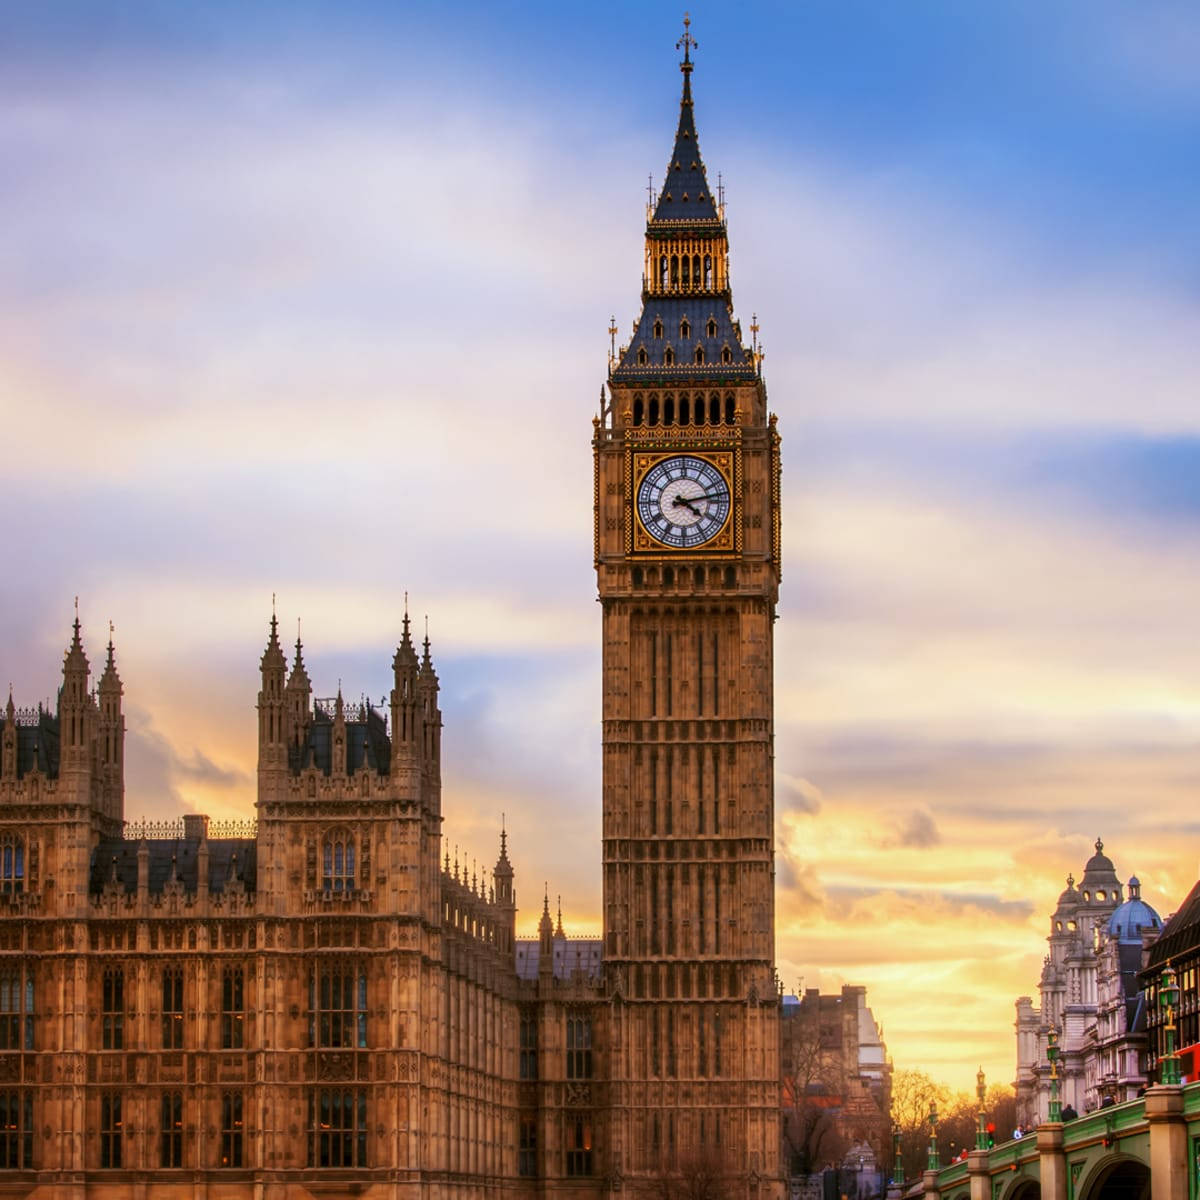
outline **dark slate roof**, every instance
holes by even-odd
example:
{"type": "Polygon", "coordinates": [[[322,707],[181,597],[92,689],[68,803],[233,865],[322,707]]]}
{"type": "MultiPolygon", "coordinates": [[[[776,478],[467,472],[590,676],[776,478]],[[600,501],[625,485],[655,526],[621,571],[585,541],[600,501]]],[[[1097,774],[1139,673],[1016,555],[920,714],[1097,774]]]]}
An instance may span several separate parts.
{"type": "MultiPolygon", "coordinates": [[[[57,778],[59,772],[60,726],[58,717],[46,709],[39,709],[35,723],[31,724],[18,720],[16,724],[17,744],[17,777],[22,778],[33,770],[35,763],[42,774],[51,778],[57,778]]],[[[0,718],[0,733],[4,729],[5,721],[0,718]]]]}
{"type": "MultiPolygon", "coordinates": [[[[390,741],[382,715],[369,705],[351,710],[345,721],[347,754],[347,771],[351,773],[360,768],[365,760],[375,771],[387,775],[390,769],[390,741]]],[[[309,728],[308,738],[298,751],[294,747],[290,753],[290,767],[295,772],[314,764],[328,776],[332,771],[333,719],[318,705],[309,728]]]]}
{"type": "MultiPolygon", "coordinates": [[[[144,842],[149,852],[149,891],[160,893],[173,874],[182,881],[185,891],[197,891],[197,853],[200,843],[195,839],[157,839],[144,842]]],[[[252,839],[213,839],[208,841],[209,867],[209,891],[221,893],[232,878],[240,879],[249,893],[256,890],[256,842],[252,839]]],[[[90,892],[99,893],[112,879],[114,868],[118,880],[127,892],[136,892],[138,872],[137,859],[140,841],[121,839],[104,839],[92,852],[89,874],[90,892]]]]}
{"type": "Polygon", "coordinates": [[[1147,969],[1159,967],[1177,955],[1193,954],[1200,949],[1200,880],[1193,887],[1177,913],[1168,920],[1159,939],[1150,948],[1147,969]]]}
{"type": "Polygon", "coordinates": [[[647,299],[630,343],[613,373],[613,378],[628,381],[642,380],[683,385],[704,385],[711,382],[754,380],[756,369],[741,341],[730,307],[724,298],[710,294],[685,297],[651,297],[647,299]],[[705,364],[695,364],[694,357],[697,345],[704,347],[705,364]],[[664,365],[664,354],[669,347],[674,352],[675,364],[670,366],[664,365]],[[683,339],[679,330],[685,317],[690,325],[689,336],[683,339]],[[732,352],[732,363],[721,362],[721,353],[726,346],[732,352]],[[654,338],[656,321],[663,323],[663,338],[654,338]],[[715,335],[709,336],[706,329],[711,318],[716,324],[715,335]],[[645,350],[646,364],[639,363],[639,352],[645,350]]]}
{"type": "MultiPolygon", "coordinates": [[[[593,939],[554,937],[553,942],[553,974],[555,979],[566,980],[577,972],[590,979],[598,978],[602,970],[603,948],[602,939],[593,939]]],[[[516,971],[519,978],[529,982],[538,979],[540,954],[540,940],[536,939],[516,939],[516,971]]]]}
{"type": "Polygon", "coordinates": [[[679,120],[674,146],[651,222],[715,222],[719,220],[717,208],[708,185],[695,127],[690,81],[691,63],[685,63],[682,67],[684,77],[679,120]]]}

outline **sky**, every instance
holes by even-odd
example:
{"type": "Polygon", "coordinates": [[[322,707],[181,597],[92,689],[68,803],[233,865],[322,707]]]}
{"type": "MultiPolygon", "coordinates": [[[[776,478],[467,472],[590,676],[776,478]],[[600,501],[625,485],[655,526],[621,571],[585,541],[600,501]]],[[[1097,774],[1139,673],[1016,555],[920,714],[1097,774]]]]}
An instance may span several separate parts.
{"type": "MultiPolygon", "coordinates": [[[[591,558],[591,420],[606,376],[610,315],[626,337],[638,313],[647,178],[662,179],[678,113],[680,12],[670,5],[221,3],[14,0],[0,7],[0,462],[4,490],[0,673],[22,705],[54,697],[76,596],[93,665],[112,621],[127,710],[127,816],[249,816],[254,802],[255,700],[273,593],[288,641],[299,617],[317,695],[385,695],[405,600],[429,629],[442,686],[447,845],[491,865],[505,814],[525,932],[533,929],[546,880],[572,934],[600,929],[600,623],[591,558]]],[[[1015,0],[694,4],[696,122],[708,171],[726,185],[736,313],[759,318],[769,396],[784,440],[784,573],[776,634],[777,960],[785,989],[864,984],[896,1067],[919,1067],[958,1088],[1014,1077],[1013,1000],[1035,991],[1054,900],[1101,835],[1123,881],[1133,874],[1165,918],[1200,871],[1200,652],[1194,625],[1200,589],[1200,166],[1200,11],[1193,3],[1015,0]]]]}

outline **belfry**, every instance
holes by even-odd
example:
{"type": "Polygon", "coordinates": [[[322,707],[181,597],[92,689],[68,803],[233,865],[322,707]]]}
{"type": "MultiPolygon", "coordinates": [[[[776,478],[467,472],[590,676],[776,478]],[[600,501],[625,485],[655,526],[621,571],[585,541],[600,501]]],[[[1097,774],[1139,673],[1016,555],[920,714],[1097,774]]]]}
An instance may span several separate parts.
{"type": "Polygon", "coordinates": [[[691,84],[693,39],[685,21],[679,123],[661,190],[648,207],[641,312],[629,343],[612,357],[605,404],[595,423],[595,556],[603,629],[603,902],[605,979],[612,1003],[610,1036],[611,1152],[627,1177],[652,1176],[664,1161],[708,1160],[722,1175],[743,1178],[742,1195],[771,1195],[779,1175],[778,998],[774,967],[773,775],[773,624],[780,577],[779,438],[767,405],[757,338],[747,348],[732,306],[723,200],[712,193],[698,143],[691,84]]]}

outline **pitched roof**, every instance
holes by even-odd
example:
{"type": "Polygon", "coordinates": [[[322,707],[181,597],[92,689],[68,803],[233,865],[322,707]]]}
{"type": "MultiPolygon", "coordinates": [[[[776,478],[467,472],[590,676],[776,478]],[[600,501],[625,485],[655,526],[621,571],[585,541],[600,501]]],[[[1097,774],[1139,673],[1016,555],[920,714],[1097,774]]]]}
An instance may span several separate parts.
{"type": "Polygon", "coordinates": [[[683,83],[679,120],[672,154],[667,166],[663,184],[651,222],[719,222],[719,216],[707,179],[696,132],[690,81],[692,64],[686,60],[681,66],[683,83]]]}

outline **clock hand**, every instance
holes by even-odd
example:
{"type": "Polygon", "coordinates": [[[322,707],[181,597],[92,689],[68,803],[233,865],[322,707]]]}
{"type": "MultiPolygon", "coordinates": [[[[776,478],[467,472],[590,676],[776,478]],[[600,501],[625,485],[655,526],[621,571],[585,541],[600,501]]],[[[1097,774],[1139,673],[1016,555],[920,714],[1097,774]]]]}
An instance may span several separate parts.
{"type": "Polygon", "coordinates": [[[689,500],[677,495],[673,501],[673,506],[682,506],[686,508],[692,513],[698,517],[704,515],[687,501],[689,500]]]}
{"type": "Polygon", "coordinates": [[[726,498],[727,494],[725,491],[715,491],[717,492],[705,493],[698,496],[690,497],[690,499],[695,499],[714,500],[726,498]]]}

